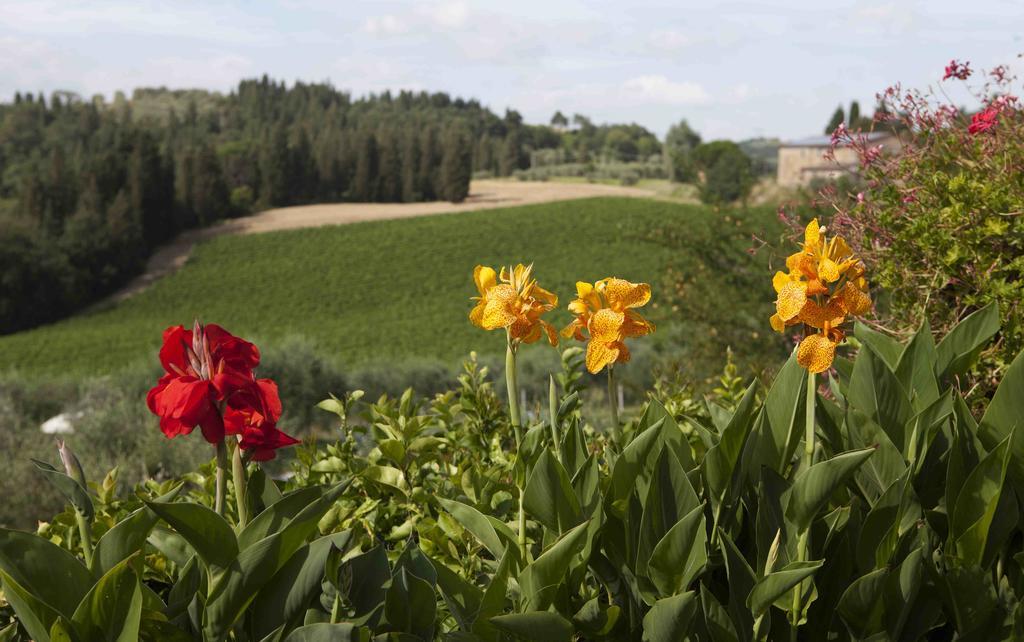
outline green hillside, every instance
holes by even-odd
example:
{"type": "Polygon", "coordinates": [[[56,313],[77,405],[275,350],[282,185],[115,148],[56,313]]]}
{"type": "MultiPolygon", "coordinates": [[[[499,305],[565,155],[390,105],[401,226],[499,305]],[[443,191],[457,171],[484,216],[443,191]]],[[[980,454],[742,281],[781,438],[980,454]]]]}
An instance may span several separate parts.
{"type": "Polygon", "coordinates": [[[765,257],[749,257],[750,234],[772,234],[777,223],[771,210],[755,210],[731,217],[702,207],[649,200],[601,198],[486,211],[215,239],[200,245],[183,269],[123,303],[29,331],[0,338],[0,370],[34,376],[102,374],[154,359],[162,329],[171,324],[189,324],[194,317],[224,325],[236,334],[258,341],[266,349],[294,334],[314,340],[326,356],[348,367],[421,358],[457,361],[473,349],[491,354],[504,348],[497,333],[484,333],[468,323],[474,265],[533,261],[541,284],[560,295],[560,309],[552,320],[559,326],[570,320],[564,308],[573,295],[575,280],[593,280],[611,275],[652,283],[655,303],[648,312],[659,325],[659,346],[666,352],[682,343],[718,356],[714,367],[721,366],[721,344],[729,344],[742,355],[778,349],[766,325],[772,299],[765,257]]]}

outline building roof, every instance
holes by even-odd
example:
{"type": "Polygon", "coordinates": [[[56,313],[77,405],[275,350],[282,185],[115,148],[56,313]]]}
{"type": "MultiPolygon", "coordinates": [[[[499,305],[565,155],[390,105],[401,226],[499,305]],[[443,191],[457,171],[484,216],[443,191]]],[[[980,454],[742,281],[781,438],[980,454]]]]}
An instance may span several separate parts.
{"type": "MultiPolygon", "coordinates": [[[[821,135],[783,142],[781,147],[827,147],[831,146],[831,135],[821,135]]],[[[891,132],[881,131],[869,132],[860,135],[865,136],[870,142],[874,142],[890,138],[894,135],[891,132]]]]}

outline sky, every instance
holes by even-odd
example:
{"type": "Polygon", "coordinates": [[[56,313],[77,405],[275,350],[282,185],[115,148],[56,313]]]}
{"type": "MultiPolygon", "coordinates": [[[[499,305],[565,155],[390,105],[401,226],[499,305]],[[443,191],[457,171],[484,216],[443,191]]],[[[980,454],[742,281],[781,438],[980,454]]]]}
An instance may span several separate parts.
{"type": "MultiPolygon", "coordinates": [[[[920,88],[938,85],[945,64],[953,57],[985,69],[1002,63],[1024,73],[1024,2],[1013,0],[898,2],[819,0],[811,2],[588,2],[523,0],[496,2],[445,0],[350,2],[319,0],[155,2],[144,0],[0,0],[0,100],[11,100],[15,91],[71,90],[86,97],[149,85],[229,91],[242,79],[267,74],[279,80],[328,81],[357,95],[389,89],[441,91],[478,100],[500,114],[513,107],[532,123],[548,122],[554,112],[583,113],[596,122],[637,122],[661,135],[683,117],[707,139],[765,136],[791,139],[820,133],[836,105],[858,99],[867,112],[877,92],[894,83],[920,88]]],[[[972,105],[965,88],[944,82],[943,88],[957,104],[972,105]]]]}

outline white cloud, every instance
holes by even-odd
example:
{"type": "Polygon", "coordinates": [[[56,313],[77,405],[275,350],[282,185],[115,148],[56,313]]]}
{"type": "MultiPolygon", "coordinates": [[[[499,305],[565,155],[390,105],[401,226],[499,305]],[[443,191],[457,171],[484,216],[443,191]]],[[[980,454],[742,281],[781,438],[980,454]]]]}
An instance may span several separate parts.
{"type": "Polygon", "coordinates": [[[628,92],[632,92],[647,102],[652,102],[676,105],[689,105],[704,104],[710,101],[711,97],[701,85],[689,81],[677,82],[673,81],[662,75],[644,75],[629,79],[622,86],[628,92]]]}
{"type": "Polygon", "coordinates": [[[448,28],[461,28],[467,23],[469,15],[469,9],[467,4],[460,0],[443,2],[428,9],[428,14],[437,25],[448,28]]]}
{"type": "Polygon", "coordinates": [[[364,32],[373,35],[400,35],[408,32],[409,28],[407,24],[399,18],[393,15],[371,16],[364,23],[362,28],[364,32]]]}
{"type": "Polygon", "coordinates": [[[659,30],[652,33],[649,38],[649,43],[653,48],[664,51],[677,51],[692,45],[696,42],[694,38],[675,30],[659,30]]]}

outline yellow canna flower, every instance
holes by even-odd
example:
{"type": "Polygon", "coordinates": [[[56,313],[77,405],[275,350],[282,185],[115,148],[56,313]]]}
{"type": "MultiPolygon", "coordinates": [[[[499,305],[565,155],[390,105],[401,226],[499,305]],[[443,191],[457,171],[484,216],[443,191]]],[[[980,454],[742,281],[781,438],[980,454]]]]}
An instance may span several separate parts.
{"type": "Polygon", "coordinates": [[[568,308],[576,317],[561,333],[565,338],[573,337],[581,341],[587,341],[586,331],[589,335],[586,359],[587,370],[595,374],[607,366],[628,361],[631,355],[624,342],[626,338],[646,335],[655,332],[655,325],[642,317],[635,309],[646,305],[651,297],[650,285],[642,283],[638,284],[612,277],[592,283],[577,282],[577,298],[570,303],[568,308]]]}
{"type": "Polygon", "coordinates": [[[868,313],[872,307],[863,265],[844,240],[839,235],[827,240],[826,231],[815,218],[806,226],[801,250],[789,256],[786,262],[788,272],[777,272],[773,278],[773,286],[777,294],[776,312],[769,320],[771,327],[779,333],[789,326],[801,324],[816,331],[808,333],[797,348],[797,360],[802,366],[815,373],[822,372],[831,366],[836,346],[846,337],[841,329],[848,316],[859,316],[868,313]]]}
{"type": "Polygon", "coordinates": [[[558,337],[554,327],[540,318],[542,314],[555,308],[557,304],[557,296],[539,286],[532,276],[532,264],[528,266],[519,264],[512,268],[502,267],[499,275],[493,268],[478,265],[474,270],[474,280],[480,296],[471,298],[477,303],[469,314],[470,321],[475,325],[486,330],[506,329],[510,340],[516,343],[534,343],[544,334],[552,346],[558,345],[558,337]]]}

